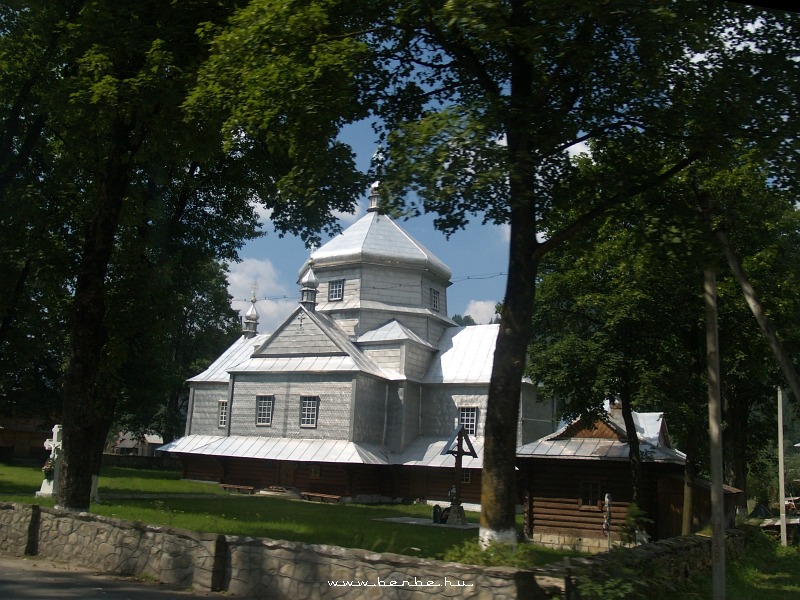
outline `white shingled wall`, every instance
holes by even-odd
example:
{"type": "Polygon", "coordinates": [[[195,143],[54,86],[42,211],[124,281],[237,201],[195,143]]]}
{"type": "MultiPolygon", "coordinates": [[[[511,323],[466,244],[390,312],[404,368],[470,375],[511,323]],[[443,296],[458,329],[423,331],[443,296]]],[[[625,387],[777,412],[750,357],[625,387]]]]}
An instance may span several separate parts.
{"type": "Polygon", "coordinates": [[[233,404],[230,411],[231,435],[253,435],[276,437],[349,440],[351,433],[351,400],[354,381],[354,374],[315,373],[288,373],[258,374],[238,374],[235,379],[233,404]],[[300,427],[300,396],[320,396],[317,424],[315,428],[300,427]],[[272,425],[267,427],[255,425],[256,395],[275,395],[272,425]]]}

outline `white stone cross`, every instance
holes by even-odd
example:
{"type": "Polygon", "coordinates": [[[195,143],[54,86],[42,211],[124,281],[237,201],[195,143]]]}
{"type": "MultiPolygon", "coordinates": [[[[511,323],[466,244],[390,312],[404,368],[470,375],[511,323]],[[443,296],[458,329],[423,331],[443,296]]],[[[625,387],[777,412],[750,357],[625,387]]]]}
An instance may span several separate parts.
{"type": "Polygon", "coordinates": [[[59,423],[52,428],[53,437],[44,442],[45,449],[49,450],[50,454],[43,468],[44,478],[40,490],[34,495],[37,497],[51,497],[56,495],[60,468],[62,440],[62,427],[59,423]]]}

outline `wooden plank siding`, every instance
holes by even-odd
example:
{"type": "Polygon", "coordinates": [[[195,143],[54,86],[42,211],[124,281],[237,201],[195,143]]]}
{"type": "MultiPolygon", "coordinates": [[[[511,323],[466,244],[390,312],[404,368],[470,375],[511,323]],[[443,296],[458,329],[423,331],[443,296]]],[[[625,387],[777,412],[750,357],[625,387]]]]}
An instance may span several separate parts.
{"type": "Polygon", "coordinates": [[[219,459],[224,468],[223,483],[253,486],[257,488],[264,488],[272,485],[276,485],[276,468],[275,461],[268,461],[255,459],[237,458],[230,458],[226,459],[219,459]]]}
{"type": "Polygon", "coordinates": [[[382,495],[382,486],[381,467],[373,465],[354,465],[330,463],[313,463],[240,458],[213,457],[198,455],[182,455],[183,478],[253,486],[257,488],[265,488],[277,486],[341,496],[370,495],[382,495]]]}
{"type": "Polygon", "coordinates": [[[214,457],[190,455],[179,455],[182,465],[182,476],[184,479],[219,482],[223,476],[224,472],[222,467],[218,460],[214,457]]]}
{"type": "MultiPolygon", "coordinates": [[[[454,483],[455,470],[453,468],[407,467],[394,466],[384,471],[382,495],[395,499],[399,498],[410,501],[418,499],[448,501],[450,491],[454,483]]],[[[477,469],[470,469],[470,483],[462,483],[462,501],[468,503],[479,503],[481,492],[481,471],[477,469]]]]}

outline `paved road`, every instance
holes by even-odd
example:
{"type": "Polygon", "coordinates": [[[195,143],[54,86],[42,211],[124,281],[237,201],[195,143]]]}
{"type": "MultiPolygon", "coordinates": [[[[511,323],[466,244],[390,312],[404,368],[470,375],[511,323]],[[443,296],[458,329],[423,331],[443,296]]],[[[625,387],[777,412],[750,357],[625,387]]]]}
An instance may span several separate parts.
{"type": "Polygon", "coordinates": [[[162,584],[124,577],[101,575],[95,571],[36,557],[0,557],[0,597],[4,600],[48,600],[52,599],[113,600],[187,600],[200,598],[231,599],[230,595],[200,592],[190,592],[162,584]]]}

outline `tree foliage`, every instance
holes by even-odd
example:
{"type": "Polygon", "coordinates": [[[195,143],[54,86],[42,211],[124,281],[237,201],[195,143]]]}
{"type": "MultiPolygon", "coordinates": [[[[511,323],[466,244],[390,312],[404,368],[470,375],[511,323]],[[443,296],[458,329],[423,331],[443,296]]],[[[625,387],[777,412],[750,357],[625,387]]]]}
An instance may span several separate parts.
{"type": "MultiPolygon", "coordinates": [[[[40,392],[51,402],[48,416],[60,411],[64,424],[64,464],[58,502],[62,507],[88,509],[91,474],[99,469],[100,450],[116,414],[155,413],[158,403],[169,397],[169,420],[179,402],[178,382],[218,343],[224,343],[235,322],[225,294],[223,261],[232,261],[244,240],[256,235],[255,202],[271,209],[275,226],[314,240],[319,227],[332,225],[331,208],[350,208],[364,176],[353,176],[349,150],[330,162],[328,147],[318,147],[318,158],[301,163],[280,132],[263,130],[245,136],[226,128],[222,114],[211,107],[193,109],[192,98],[210,47],[197,30],[211,31],[227,22],[238,3],[191,0],[177,3],[94,0],[31,1],[0,6],[0,191],[7,209],[0,220],[1,273],[11,285],[0,294],[0,339],[3,403],[11,411],[40,392]],[[309,176],[317,195],[291,193],[291,180],[309,176]],[[327,190],[337,190],[337,202],[327,190]]],[[[309,128],[295,133],[316,140],[318,131],[309,128]]],[[[139,415],[134,421],[147,428],[152,420],[139,415]]],[[[176,434],[177,423],[170,423],[168,436],[176,434]]]]}
{"type": "Polygon", "coordinates": [[[602,402],[629,395],[635,409],[665,411],[677,444],[702,469],[707,463],[707,448],[697,442],[705,428],[704,402],[706,382],[703,332],[702,267],[708,264],[717,265],[719,297],[728,482],[746,490],[747,466],[773,437],[775,387],[783,380],[731,274],[723,269],[716,241],[699,218],[698,194],[712,196],[717,218],[734,239],[751,275],[764,291],[770,311],[786,344],[793,348],[799,338],[791,315],[796,314],[797,288],[791,289],[800,257],[795,249],[798,213],[790,198],[767,179],[762,163],[754,156],[734,168],[725,170],[695,168],[662,190],[654,191],[549,255],[544,263],[530,351],[532,375],[563,401],[565,416],[602,415],[602,402]]]}
{"type": "MultiPolygon", "coordinates": [[[[374,172],[382,181],[387,208],[408,213],[433,212],[439,228],[449,233],[473,218],[510,224],[510,265],[487,411],[482,506],[482,537],[513,536],[515,439],[507,433],[516,429],[520,385],[531,328],[538,264],[544,255],[616,205],[663,182],[698,159],[729,159],[726,150],[735,138],[759,143],[765,150],[796,141],[785,129],[795,127],[798,108],[795,19],[724,3],[628,0],[614,5],[580,2],[382,0],[369,2],[252,0],[227,29],[212,31],[214,56],[203,76],[203,94],[213,108],[230,116],[225,126],[232,143],[266,131],[280,131],[280,143],[294,154],[337,157],[345,150],[334,140],[342,126],[370,115],[375,118],[384,150],[374,172]],[[608,156],[602,183],[593,194],[573,195],[577,175],[565,152],[571,145],[588,140],[608,156]],[[628,161],[633,152],[652,158],[652,147],[670,144],[671,153],[656,153],[668,162],[628,161]],[[305,131],[313,131],[319,138],[309,145],[305,131]]],[[[301,174],[289,182],[292,192],[314,189],[314,178],[301,174]]]]}

